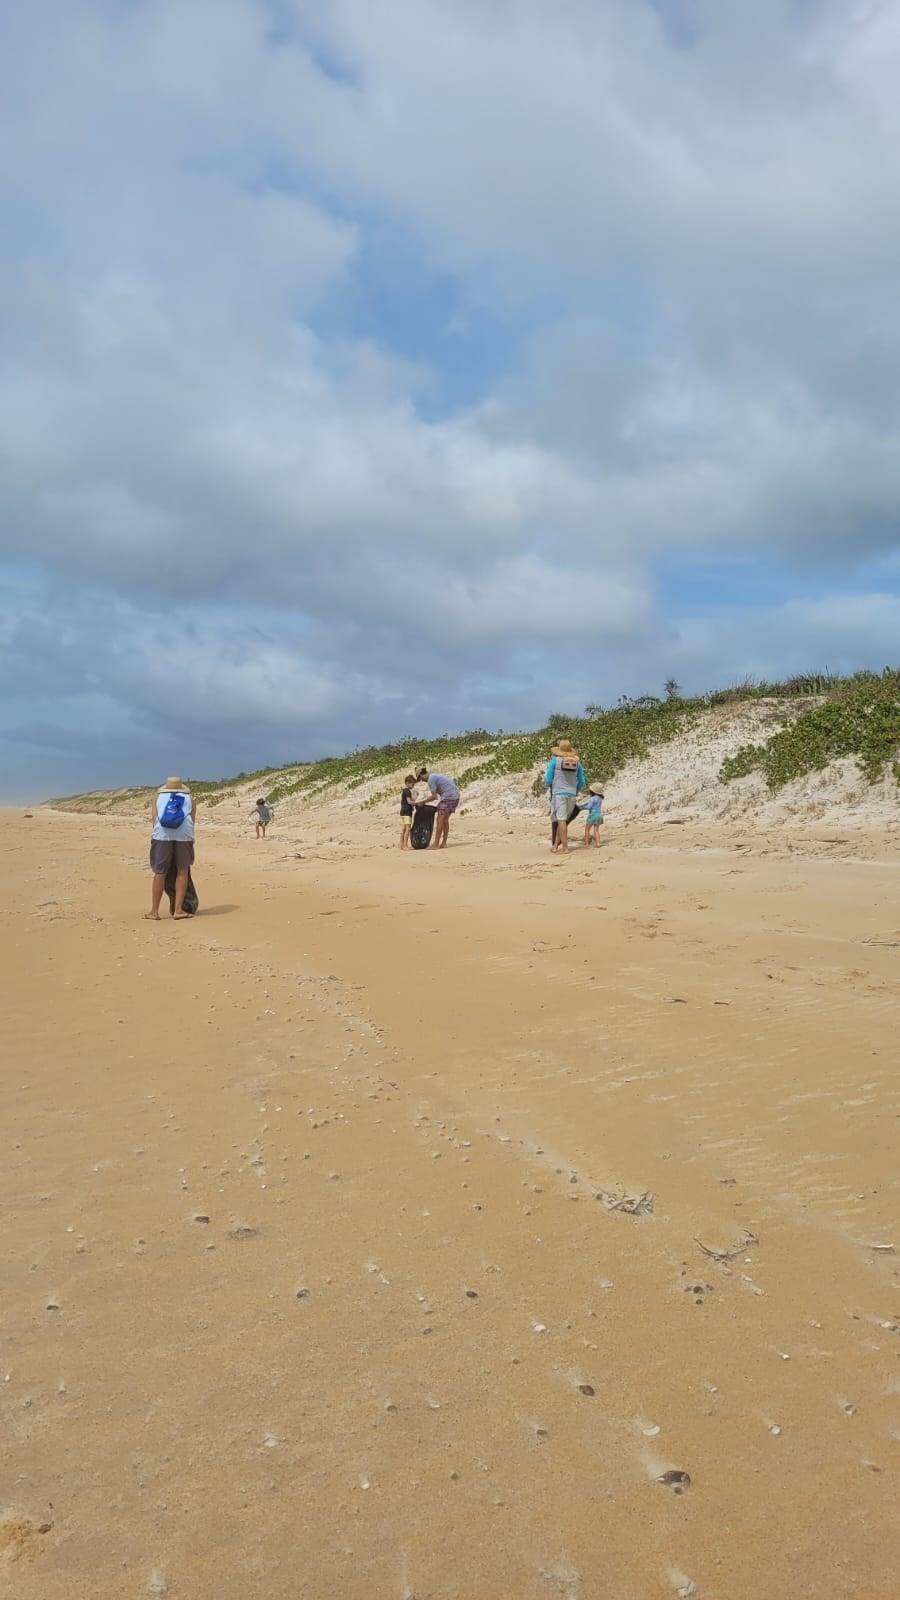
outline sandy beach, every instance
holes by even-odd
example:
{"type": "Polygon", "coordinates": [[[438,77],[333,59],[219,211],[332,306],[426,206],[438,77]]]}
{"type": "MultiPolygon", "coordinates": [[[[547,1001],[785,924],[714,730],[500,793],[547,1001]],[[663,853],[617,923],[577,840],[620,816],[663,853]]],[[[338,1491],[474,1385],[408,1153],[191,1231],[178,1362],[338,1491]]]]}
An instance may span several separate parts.
{"type": "Polygon", "coordinates": [[[459,819],[445,854],[398,853],[392,824],[354,818],[325,834],[274,829],[267,841],[206,821],[197,844],[201,915],[190,924],[147,924],[146,828],[139,822],[39,812],[4,815],[2,1261],[0,1592],[22,1600],[326,1600],[665,1600],[888,1600],[897,1593],[900,1435],[900,1213],[897,1176],[900,859],[887,834],[658,826],[607,830],[603,849],[552,862],[544,822],[459,819]]]}

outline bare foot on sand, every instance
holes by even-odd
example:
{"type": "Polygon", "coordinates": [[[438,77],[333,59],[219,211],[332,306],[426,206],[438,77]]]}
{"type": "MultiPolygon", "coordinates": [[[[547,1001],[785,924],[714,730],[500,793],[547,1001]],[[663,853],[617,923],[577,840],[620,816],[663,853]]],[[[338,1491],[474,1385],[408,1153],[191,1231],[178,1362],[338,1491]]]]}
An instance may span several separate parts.
{"type": "Polygon", "coordinates": [[[145,913],[143,919],[146,920],[161,921],[158,913],[151,912],[149,913],[145,913]]]}

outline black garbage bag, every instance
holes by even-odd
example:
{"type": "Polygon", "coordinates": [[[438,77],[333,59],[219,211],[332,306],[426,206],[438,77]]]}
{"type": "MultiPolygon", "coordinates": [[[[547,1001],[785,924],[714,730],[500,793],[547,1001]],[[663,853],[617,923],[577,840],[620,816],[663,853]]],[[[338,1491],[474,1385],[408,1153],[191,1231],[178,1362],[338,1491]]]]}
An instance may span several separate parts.
{"type": "Polygon", "coordinates": [[[431,842],[434,828],[435,810],[433,806],[426,804],[415,808],[413,822],[410,835],[410,842],[413,849],[427,849],[431,842]]]}
{"type": "MultiPolygon", "coordinates": [[[[182,909],[186,915],[195,915],[199,909],[199,898],[190,871],[182,909]]],[[[170,909],[174,914],[176,883],[176,867],[173,860],[168,869],[165,882],[165,892],[169,899],[170,909]]]]}

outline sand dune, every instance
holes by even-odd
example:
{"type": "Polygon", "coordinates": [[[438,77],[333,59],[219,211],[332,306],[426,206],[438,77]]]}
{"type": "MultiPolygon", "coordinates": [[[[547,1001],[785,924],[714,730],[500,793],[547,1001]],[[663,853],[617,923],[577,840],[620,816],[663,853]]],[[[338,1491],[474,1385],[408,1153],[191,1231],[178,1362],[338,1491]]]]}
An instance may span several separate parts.
{"type": "Polygon", "coordinates": [[[324,835],[302,818],[262,843],[207,819],[197,857],[203,912],[193,924],[144,924],[146,830],[134,821],[43,813],[5,817],[3,1138],[0,1591],[22,1600],[114,1600],[160,1594],[180,1600],[553,1600],[799,1600],[887,1600],[896,1593],[900,1370],[897,1052],[900,864],[888,834],[607,827],[604,849],[550,861],[544,820],[462,818],[444,856],[397,853],[392,822],[350,816],[324,835]]]}

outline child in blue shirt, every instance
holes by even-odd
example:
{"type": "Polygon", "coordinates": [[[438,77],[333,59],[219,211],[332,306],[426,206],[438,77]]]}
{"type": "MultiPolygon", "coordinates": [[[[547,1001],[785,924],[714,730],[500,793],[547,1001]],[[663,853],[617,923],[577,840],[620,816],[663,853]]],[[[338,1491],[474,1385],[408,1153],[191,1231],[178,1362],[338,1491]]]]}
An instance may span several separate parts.
{"type": "Polygon", "coordinates": [[[599,829],[603,822],[602,805],[604,797],[604,791],[599,783],[594,783],[589,786],[590,799],[586,812],[585,821],[584,844],[599,846],[599,829]]]}

